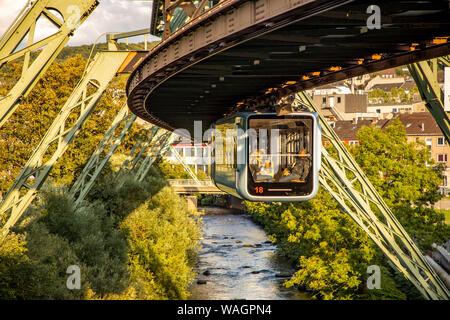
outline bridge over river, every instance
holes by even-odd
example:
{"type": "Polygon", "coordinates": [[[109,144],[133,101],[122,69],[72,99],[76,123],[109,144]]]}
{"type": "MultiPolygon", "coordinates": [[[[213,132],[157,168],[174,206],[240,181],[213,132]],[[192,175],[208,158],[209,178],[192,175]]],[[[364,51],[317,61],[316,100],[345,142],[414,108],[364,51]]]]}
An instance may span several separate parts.
{"type": "Polygon", "coordinates": [[[172,187],[176,193],[183,194],[193,194],[197,193],[206,194],[224,194],[226,193],[217,188],[212,180],[204,180],[182,179],[169,179],[168,182],[172,187]]]}

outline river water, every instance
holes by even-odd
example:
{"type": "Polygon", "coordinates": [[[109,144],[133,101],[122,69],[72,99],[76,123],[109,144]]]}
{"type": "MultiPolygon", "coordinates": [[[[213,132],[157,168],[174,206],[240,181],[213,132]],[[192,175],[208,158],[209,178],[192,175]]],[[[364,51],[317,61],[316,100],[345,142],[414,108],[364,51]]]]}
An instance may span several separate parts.
{"type": "Polygon", "coordinates": [[[199,260],[196,270],[198,274],[197,280],[192,284],[190,289],[191,295],[190,299],[201,300],[211,299],[212,300],[245,299],[266,300],[264,299],[279,300],[283,299],[298,300],[308,299],[308,293],[299,291],[295,288],[286,288],[281,284],[296,271],[276,254],[276,246],[271,243],[263,229],[252,221],[249,215],[243,214],[211,214],[202,216],[203,222],[203,233],[202,248],[199,254],[199,260]]]}

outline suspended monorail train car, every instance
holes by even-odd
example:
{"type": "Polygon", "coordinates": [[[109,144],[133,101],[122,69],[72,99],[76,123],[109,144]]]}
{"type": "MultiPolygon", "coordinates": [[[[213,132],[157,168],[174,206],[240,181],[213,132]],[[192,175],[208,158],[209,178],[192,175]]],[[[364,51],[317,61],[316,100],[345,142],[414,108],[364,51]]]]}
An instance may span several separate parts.
{"type": "Polygon", "coordinates": [[[321,131],[317,114],[304,112],[278,116],[274,113],[238,113],[232,116],[219,120],[212,125],[211,136],[211,175],[217,187],[223,191],[243,199],[253,201],[275,201],[284,202],[305,201],[315,197],[319,187],[318,174],[321,164],[321,131]]]}

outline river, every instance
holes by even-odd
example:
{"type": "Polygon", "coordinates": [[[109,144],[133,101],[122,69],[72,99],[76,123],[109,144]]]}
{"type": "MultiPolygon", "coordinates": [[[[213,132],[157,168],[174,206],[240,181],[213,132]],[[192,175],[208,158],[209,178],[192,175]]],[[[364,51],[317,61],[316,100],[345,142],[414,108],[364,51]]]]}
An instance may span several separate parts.
{"type": "Polygon", "coordinates": [[[285,288],[282,284],[295,270],[285,261],[276,254],[276,246],[271,243],[264,231],[260,226],[253,222],[248,214],[208,214],[202,216],[203,222],[203,231],[202,248],[199,254],[199,261],[195,271],[199,274],[196,280],[190,287],[191,299],[198,300],[230,300],[234,299],[261,300],[301,300],[308,299],[308,293],[299,291],[295,288],[285,288]]]}

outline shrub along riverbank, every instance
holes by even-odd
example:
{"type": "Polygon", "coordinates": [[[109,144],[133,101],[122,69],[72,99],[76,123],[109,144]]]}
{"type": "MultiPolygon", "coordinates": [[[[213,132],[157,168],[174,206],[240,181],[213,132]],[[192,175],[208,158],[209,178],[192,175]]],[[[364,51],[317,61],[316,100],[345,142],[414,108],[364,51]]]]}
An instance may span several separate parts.
{"type": "Polygon", "coordinates": [[[140,184],[128,177],[119,182],[113,173],[105,175],[94,187],[85,203],[75,211],[72,201],[66,197],[64,188],[48,190],[42,194],[40,201],[31,209],[0,247],[0,299],[186,299],[188,295],[187,287],[196,275],[192,271],[201,230],[192,213],[188,211],[185,202],[168,187],[158,171],[152,168],[146,180],[140,184]],[[67,290],[66,283],[68,277],[67,268],[75,264],[81,268],[81,290],[67,290]]]}

